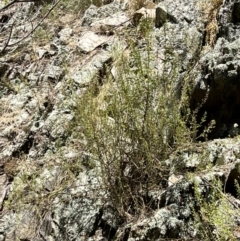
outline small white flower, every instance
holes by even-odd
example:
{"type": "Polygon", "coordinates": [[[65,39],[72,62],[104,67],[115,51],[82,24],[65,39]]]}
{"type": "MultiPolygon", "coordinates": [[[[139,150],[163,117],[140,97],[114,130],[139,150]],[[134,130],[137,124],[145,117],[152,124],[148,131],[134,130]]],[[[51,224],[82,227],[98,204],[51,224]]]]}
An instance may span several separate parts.
{"type": "Polygon", "coordinates": [[[236,123],[234,123],[233,127],[236,128],[238,127],[238,124],[236,123]]]}

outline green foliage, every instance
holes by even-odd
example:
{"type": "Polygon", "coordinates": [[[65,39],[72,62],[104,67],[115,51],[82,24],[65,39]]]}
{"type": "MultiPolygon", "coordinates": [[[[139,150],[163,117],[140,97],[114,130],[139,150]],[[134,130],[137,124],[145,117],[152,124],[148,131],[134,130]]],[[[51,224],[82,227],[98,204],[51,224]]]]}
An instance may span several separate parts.
{"type": "Polygon", "coordinates": [[[47,31],[47,27],[43,25],[41,26],[39,26],[34,32],[32,36],[33,40],[34,40],[42,45],[43,45],[50,42],[52,36],[49,36],[49,32],[47,31]]]}
{"type": "Polygon", "coordinates": [[[215,241],[236,240],[234,235],[234,231],[236,228],[235,219],[238,214],[236,210],[230,203],[226,196],[222,191],[222,182],[214,178],[211,182],[206,181],[208,185],[209,189],[205,192],[203,192],[202,186],[199,182],[195,181],[194,186],[195,184],[194,192],[195,190],[196,205],[198,206],[198,210],[194,212],[194,217],[196,225],[197,232],[197,236],[204,240],[215,241]]]}
{"type": "Polygon", "coordinates": [[[100,167],[105,188],[109,192],[113,202],[118,210],[133,213],[139,213],[148,206],[148,191],[156,186],[160,188],[165,186],[169,171],[165,161],[174,149],[181,146],[183,138],[185,142],[192,141],[192,132],[187,126],[185,121],[186,117],[180,113],[180,108],[188,109],[187,102],[185,104],[177,98],[176,87],[178,72],[178,66],[177,61],[172,63],[174,67],[169,74],[169,63],[163,66],[163,70],[161,75],[150,66],[154,61],[152,51],[151,38],[146,38],[144,48],[139,51],[133,41],[129,41],[130,45],[130,53],[128,57],[124,52],[124,44],[119,44],[113,48],[114,61],[117,74],[114,78],[108,70],[102,79],[97,76],[82,96],[76,98],[75,122],[71,124],[70,128],[75,139],[81,140],[81,147],[86,152],[91,153],[92,158],[97,162],[100,167]]]}
{"type": "Polygon", "coordinates": [[[153,23],[153,19],[149,18],[144,18],[146,19],[141,19],[138,27],[138,31],[140,36],[144,38],[147,38],[151,33],[153,29],[154,24],[153,23]]]}

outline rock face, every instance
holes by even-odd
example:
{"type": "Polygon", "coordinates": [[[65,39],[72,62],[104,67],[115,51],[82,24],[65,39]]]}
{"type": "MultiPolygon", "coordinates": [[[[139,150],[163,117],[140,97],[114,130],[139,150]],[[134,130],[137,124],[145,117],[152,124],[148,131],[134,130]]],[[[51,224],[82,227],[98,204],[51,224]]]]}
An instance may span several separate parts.
{"type": "MultiPolygon", "coordinates": [[[[200,196],[211,201],[208,197],[214,194],[213,187],[215,180],[219,180],[224,190],[229,195],[228,204],[237,210],[232,216],[232,223],[239,225],[238,209],[239,205],[237,183],[240,183],[239,170],[240,141],[239,136],[240,114],[238,110],[240,106],[240,5],[238,1],[224,1],[216,7],[216,18],[206,17],[201,0],[164,0],[145,3],[134,11],[129,9],[131,1],[102,1],[101,6],[90,5],[84,13],[71,11],[67,14],[68,5],[61,4],[32,34],[33,26],[37,26],[44,15],[44,7],[39,3],[16,3],[0,13],[0,78],[0,110],[1,114],[0,129],[0,241],[27,240],[31,241],[130,240],[150,240],[175,239],[182,240],[199,238],[199,230],[194,218],[200,210],[204,211],[204,201],[196,199],[200,196]],[[114,51],[118,48],[128,57],[132,55],[129,50],[132,45],[138,47],[140,58],[147,58],[150,51],[149,68],[161,76],[173,76],[173,84],[179,99],[186,74],[194,80],[193,89],[189,98],[191,110],[198,109],[198,122],[207,111],[206,123],[214,119],[217,127],[208,135],[209,141],[182,148],[171,154],[164,162],[170,172],[163,188],[157,184],[148,190],[148,208],[136,217],[129,211],[117,209],[108,191],[105,189],[98,160],[94,160],[90,153],[79,148],[85,144],[85,139],[75,140],[75,133],[83,132],[82,128],[71,125],[75,119],[76,97],[85,93],[89,85],[97,82],[96,93],[104,88],[106,73],[110,72],[113,84],[117,78],[116,55],[114,51]],[[213,47],[207,46],[206,38],[209,21],[217,24],[216,40],[213,47]],[[145,39],[151,40],[151,49],[146,49],[145,39]],[[133,30],[140,32],[140,36],[136,41],[133,30]],[[144,24],[149,24],[150,33],[144,24]]],[[[220,200],[218,208],[224,210],[226,204],[220,200]]],[[[235,228],[234,237],[239,237],[238,227],[235,228]]],[[[130,66],[133,73],[140,66],[130,66]]],[[[216,237],[221,230],[216,227],[214,230],[216,237]]],[[[208,126],[202,126],[201,132],[208,126]]]]}
{"type": "Polygon", "coordinates": [[[236,15],[239,10],[238,8],[239,2],[224,1],[224,2],[219,11],[217,24],[219,30],[214,48],[208,51],[203,56],[201,62],[204,66],[202,76],[204,77],[196,84],[201,87],[196,87],[195,91],[192,98],[192,104],[196,107],[204,98],[204,96],[209,95],[206,102],[203,105],[202,112],[205,111],[208,113],[209,119],[215,119],[217,124],[216,128],[212,135],[212,138],[221,138],[231,136],[233,136],[232,131],[234,124],[238,124],[240,119],[237,110],[240,103],[238,92],[239,88],[238,78],[239,79],[239,42],[239,24],[236,15]],[[208,87],[210,91],[207,95],[207,92],[208,87]]]}

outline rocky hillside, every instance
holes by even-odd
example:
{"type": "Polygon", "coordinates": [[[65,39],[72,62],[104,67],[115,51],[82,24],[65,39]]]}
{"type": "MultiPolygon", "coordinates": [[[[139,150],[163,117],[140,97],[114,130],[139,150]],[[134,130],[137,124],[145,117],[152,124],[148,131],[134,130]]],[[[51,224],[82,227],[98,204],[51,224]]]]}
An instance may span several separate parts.
{"type": "Polygon", "coordinates": [[[240,240],[240,185],[239,165],[240,161],[240,110],[240,2],[236,0],[158,0],[153,1],[135,0],[62,0],[0,1],[0,171],[0,241],[86,241],[115,240],[121,241],[172,240],[240,240]]]}

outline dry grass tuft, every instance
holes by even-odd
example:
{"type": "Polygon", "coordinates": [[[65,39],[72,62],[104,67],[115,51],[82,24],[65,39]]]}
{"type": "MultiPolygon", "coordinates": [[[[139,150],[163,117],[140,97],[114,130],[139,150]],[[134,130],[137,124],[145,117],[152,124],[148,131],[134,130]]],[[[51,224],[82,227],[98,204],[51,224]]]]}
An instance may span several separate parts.
{"type": "Polygon", "coordinates": [[[218,32],[217,15],[220,8],[223,2],[223,0],[203,0],[205,1],[201,1],[200,6],[201,9],[206,18],[206,28],[205,26],[206,33],[205,42],[207,46],[213,47],[216,41],[217,34],[218,32]]]}

